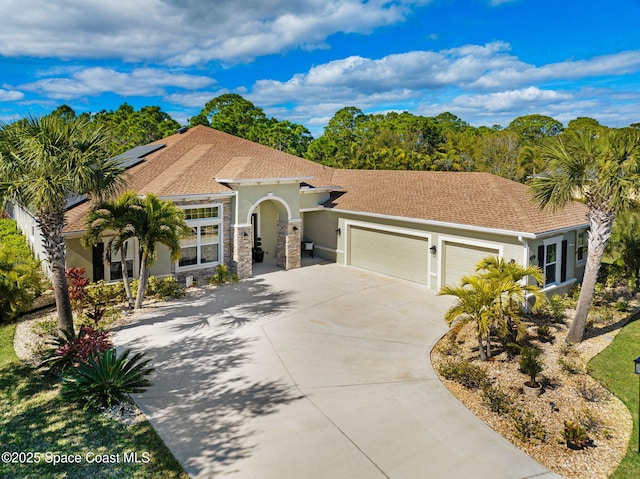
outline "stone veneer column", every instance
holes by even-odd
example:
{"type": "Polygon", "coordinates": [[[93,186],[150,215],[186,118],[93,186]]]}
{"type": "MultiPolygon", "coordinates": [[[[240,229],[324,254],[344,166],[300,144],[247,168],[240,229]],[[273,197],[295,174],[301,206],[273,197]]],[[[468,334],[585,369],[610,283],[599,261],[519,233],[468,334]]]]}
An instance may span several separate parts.
{"type": "Polygon", "coordinates": [[[300,228],[301,220],[288,221],[278,221],[277,228],[277,244],[276,248],[277,254],[277,265],[287,270],[300,267],[301,263],[301,255],[300,228]]]}
{"type": "Polygon", "coordinates": [[[235,271],[239,278],[242,279],[248,278],[252,276],[252,226],[248,225],[234,226],[233,249],[233,263],[235,271]]]}

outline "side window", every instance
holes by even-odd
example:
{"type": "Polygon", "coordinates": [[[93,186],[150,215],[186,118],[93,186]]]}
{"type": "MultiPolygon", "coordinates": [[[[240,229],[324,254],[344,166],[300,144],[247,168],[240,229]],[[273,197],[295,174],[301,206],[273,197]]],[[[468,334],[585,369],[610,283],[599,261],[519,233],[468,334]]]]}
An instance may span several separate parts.
{"type": "Polygon", "coordinates": [[[576,260],[579,262],[586,261],[587,253],[587,231],[577,232],[576,243],[576,260]]]}

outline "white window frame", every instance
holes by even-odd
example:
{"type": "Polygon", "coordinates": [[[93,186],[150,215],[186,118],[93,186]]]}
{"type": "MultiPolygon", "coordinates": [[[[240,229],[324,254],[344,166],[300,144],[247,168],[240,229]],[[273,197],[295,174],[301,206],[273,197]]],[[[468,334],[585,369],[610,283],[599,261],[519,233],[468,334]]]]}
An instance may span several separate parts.
{"type": "MultiPolygon", "coordinates": [[[[128,276],[129,280],[137,277],[136,266],[136,252],[138,251],[137,242],[134,238],[127,240],[125,263],[131,261],[132,267],[132,276],[128,276]]],[[[114,251],[113,250],[109,252],[110,261],[104,261],[105,281],[108,282],[115,282],[122,281],[124,278],[111,278],[111,266],[117,263],[121,263],[120,250],[114,251]]],[[[104,241],[105,249],[109,244],[109,243],[112,238],[106,238],[104,241]]]]}
{"type": "Polygon", "coordinates": [[[562,253],[562,246],[563,236],[558,236],[556,237],[550,238],[543,240],[544,250],[543,272],[544,276],[544,288],[555,285],[561,284],[561,275],[562,253]],[[547,246],[555,245],[556,249],[555,272],[555,281],[551,282],[547,282],[546,272],[547,268],[547,246]]]}
{"type": "MultiPolygon", "coordinates": [[[[208,204],[179,205],[185,212],[190,209],[209,208],[218,208],[218,218],[203,218],[190,220],[186,220],[187,225],[191,228],[197,228],[196,249],[196,256],[197,260],[196,264],[180,266],[180,258],[175,263],[176,271],[187,271],[216,266],[222,263],[223,253],[223,205],[220,203],[206,203],[208,204]],[[207,226],[218,226],[218,262],[201,263],[201,228],[207,226]]],[[[181,250],[182,248],[182,240],[181,242],[181,250]]]]}
{"type": "Polygon", "coordinates": [[[576,265],[582,265],[586,263],[588,252],[588,230],[584,230],[576,232],[576,265]],[[580,254],[580,250],[581,246],[583,249],[582,254],[584,256],[580,260],[578,256],[580,254]],[[579,239],[581,235],[583,238],[583,244],[581,245],[579,243],[579,239]]]}

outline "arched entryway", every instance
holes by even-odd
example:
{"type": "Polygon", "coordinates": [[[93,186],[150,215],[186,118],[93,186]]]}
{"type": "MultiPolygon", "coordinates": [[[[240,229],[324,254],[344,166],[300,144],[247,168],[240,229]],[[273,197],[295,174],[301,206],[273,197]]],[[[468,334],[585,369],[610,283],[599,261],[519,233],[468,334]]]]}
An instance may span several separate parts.
{"type": "Polygon", "coordinates": [[[287,270],[300,267],[300,219],[294,219],[289,206],[282,198],[275,196],[266,196],[256,201],[249,210],[247,221],[251,226],[251,238],[252,248],[256,247],[258,240],[264,255],[263,262],[275,265],[287,270]]]}

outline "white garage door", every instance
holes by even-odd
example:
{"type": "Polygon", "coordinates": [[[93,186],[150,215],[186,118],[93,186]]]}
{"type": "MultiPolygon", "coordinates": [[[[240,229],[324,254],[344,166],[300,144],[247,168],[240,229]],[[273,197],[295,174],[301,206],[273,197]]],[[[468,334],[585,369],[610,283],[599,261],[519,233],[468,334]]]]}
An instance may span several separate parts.
{"type": "Polygon", "coordinates": [[[428,264],[429,246],[427,238],[383,231],[361,227],[350,226],[349,233],[349,264],[355,266],[426,285],[428,276],[428,264]]]}
{"type": "Polygon", "coordinates": [[[444,265],[443,271],[444,271],[443,285],[458,285],[462,276],[474,274],[476,264],[482,259],[491,255],[498,255],[499,251],[495,249],[450,242],[445,242],[444,265]]]}

